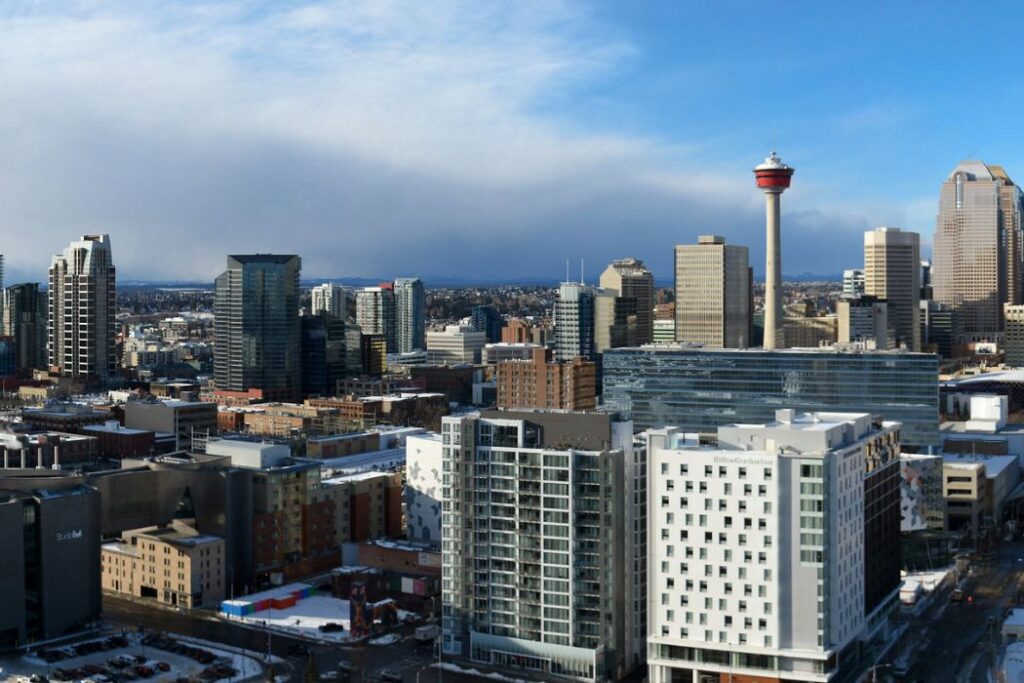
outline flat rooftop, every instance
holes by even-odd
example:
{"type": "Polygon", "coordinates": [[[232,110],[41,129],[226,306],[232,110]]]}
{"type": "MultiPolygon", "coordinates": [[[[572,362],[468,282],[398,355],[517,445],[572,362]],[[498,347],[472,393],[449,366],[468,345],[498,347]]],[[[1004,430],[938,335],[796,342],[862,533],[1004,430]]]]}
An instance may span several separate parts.
{"type": "Polygon", "coordinates": [[[967,466],[984,465],[986,470],[986,476],[990,478],[998,477],[1005,469],[1015,463],[1019,462],[1018,455],[993,455],[989,456],[966,454],[943,454],[944,463],[954,466],[967,466]]]}
{"type": "Polygon", "coordinates": [[[150,430],[138,429],[134,428],[130,428],[122,426],[118,423],[113,425],[103,424],[87,425],[82,427],[82,431],[102,433],[115,433],[125,435],[132,435],[149,434],[154,433],[150,430]]]}
{"type": "Polygon", "coordinates": [[[322,484],[340,484],[350,482],[366,481],[382,477],[389,477],[392,473],[384,471],[366,471],[362,472],[355,472],[338,476],[322,479],[322,484]]]}
{"type": "Polygon", "coordinates": [[[406,448],[399,448],[383,450],[319,460],[324,470],[330,470],[342,474],[373,470],[384,470],[394,468],[404,464],[406,460],[406,448]]]}
{"type": "Polygon", "coordinates": [[[776,349],[750,348],[744,349],[714,348],[706,348],[698,344],[674,342],[663,342],[638,346],[609,349],[605,352],[615,355],[619,353],[640,351],[656,353],[665,353],[682,351],[724,355],[737,354],[754,355],[851,355],[892,356],[907,356],[936,358],[935,354],[916,352],[899,349],[873,349],[864,347],[840,345],[832,347],[799,347],[776,349]]]}

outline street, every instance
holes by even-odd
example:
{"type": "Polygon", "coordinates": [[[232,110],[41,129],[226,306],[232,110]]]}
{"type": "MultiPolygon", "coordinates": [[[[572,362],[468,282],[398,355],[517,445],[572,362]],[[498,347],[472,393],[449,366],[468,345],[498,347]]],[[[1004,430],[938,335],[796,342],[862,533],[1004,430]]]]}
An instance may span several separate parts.
{"type": "Polygon", "coordinates": [[[930,604],[923,614],[910,618],[909,629],[893,655],[897,658],[901,652],[912,665],[906,680],[934,682],[947,681],[953,682],[988,683],[998,651],[998,632],[1002,623],[1004,610],[1014,601],[1024,569],[1024,542],[1008,542],[998,547],[990,563],[974,565],[970,575],[960,583],[964,597],[961,603],[950,602],[953,585],[948,584],[933,594],[930,604]]]}

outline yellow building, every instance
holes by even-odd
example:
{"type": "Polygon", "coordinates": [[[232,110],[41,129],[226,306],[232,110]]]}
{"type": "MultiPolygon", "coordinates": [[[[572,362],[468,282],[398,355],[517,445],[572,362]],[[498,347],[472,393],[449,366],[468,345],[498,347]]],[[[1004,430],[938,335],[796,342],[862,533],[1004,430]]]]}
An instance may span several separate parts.
{"type": "Polygon", "coordinates": [[[189,608],[218,604],[225,596],[225,544],[223,538],[200,534],[194,529],[183,524],[169,526],[144,528],[124,532],[122,541],[103,544],[101,552],[101,574],[103,590],[138,597],[155,599],[165,604],[189,608]]]}

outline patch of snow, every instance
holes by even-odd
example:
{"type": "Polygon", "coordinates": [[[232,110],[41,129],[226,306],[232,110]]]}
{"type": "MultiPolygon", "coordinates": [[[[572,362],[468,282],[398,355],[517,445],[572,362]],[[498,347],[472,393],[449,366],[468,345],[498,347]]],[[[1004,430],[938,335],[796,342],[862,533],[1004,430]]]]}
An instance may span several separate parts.
{"type": "Polygon", "coordinates": [[[298,602],[293,606],[285,609],[270,609],[244,616],[229,616],[222,613],[218,616],[234,621],[239,621],[256,626],[265,626],[275,631],[303,637],[332,642],[346,642],[350,640],[349,601],[321,595],[315,595],[298,602]],[[343,626],[345,631],[331,632],[323,632],[318,628],[329,623],[335,623],[343,626]]]}
{"type": "Polygon", "coordinates": [[[400,641],[402,639],[400,635],[392,633],[372,639],[368,641],[370,645],[386,645],[393,644],[400,641]]]}

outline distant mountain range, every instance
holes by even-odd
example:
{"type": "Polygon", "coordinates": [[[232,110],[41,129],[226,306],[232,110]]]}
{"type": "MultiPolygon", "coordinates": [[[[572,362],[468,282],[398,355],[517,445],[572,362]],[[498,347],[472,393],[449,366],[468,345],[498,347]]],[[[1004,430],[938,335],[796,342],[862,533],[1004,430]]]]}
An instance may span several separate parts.
{"type": "MultiPolygon", "coordinates": [[[[549,278],[533,277],[518,278],[513,281],[487,278],[433,277],[423,276],[424,283],[429,287],[495,287],[504,285],[513,286],[556,286],[560,283],[549,278]]],[[[213,288],[213,282],[129,280],[117,282],[119,288],[129,288],[198,289],[208,290],[213,288]]],[[[301,280],[302,287],[310,287],[325,283],[330,283],[350,287],[358,287],[375,286],[389,278],[313,278],[301,280]]],[[[783,275],[783,280],[793,282],[829,282],[842,280],[841,274],[819,274],[803,273],[783,275]]],[[[672,278],[655,277],[655,285],[660,288],[673,287],[672,278]]],[[[764,282],[763,276],[755,276],[755,281],[764,282]]]]}

